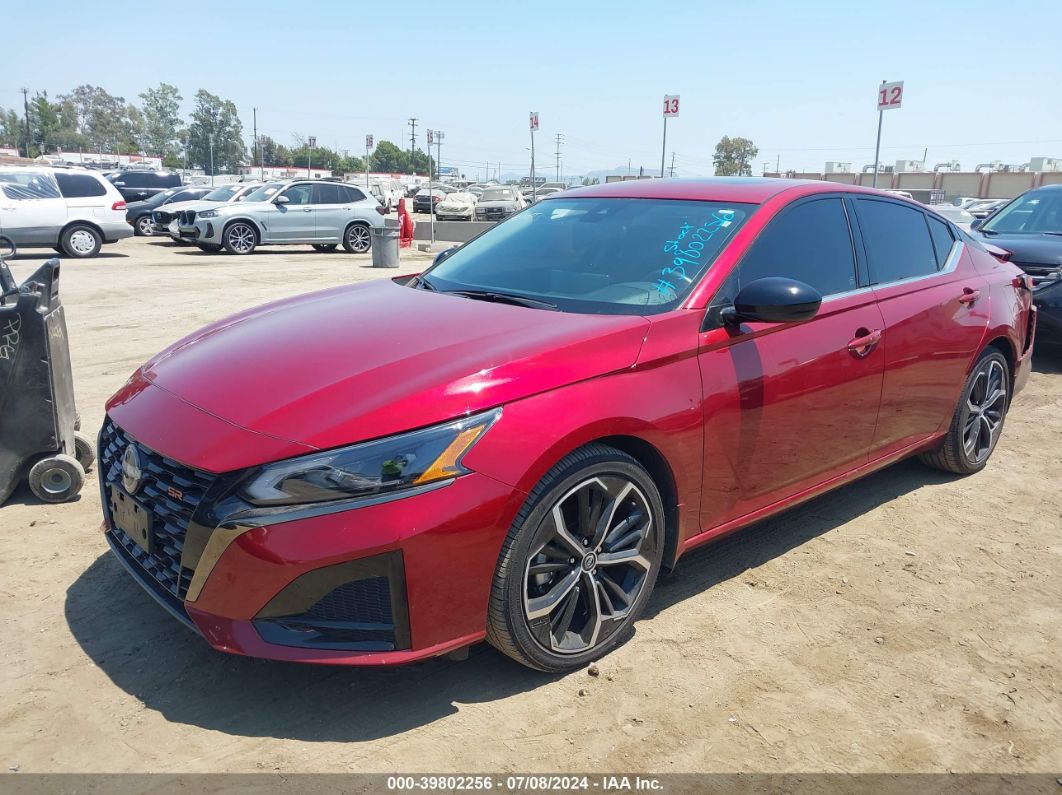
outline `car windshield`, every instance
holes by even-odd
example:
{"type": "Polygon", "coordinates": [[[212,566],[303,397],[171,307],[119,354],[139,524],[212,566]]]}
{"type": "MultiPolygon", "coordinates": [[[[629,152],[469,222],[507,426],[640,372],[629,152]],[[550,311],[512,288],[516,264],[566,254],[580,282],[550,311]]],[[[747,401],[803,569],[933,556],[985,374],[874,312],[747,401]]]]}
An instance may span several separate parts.
{"type": "Polygon", "coordinates": [[[1056,233],[1062,232],[1062,190],[1055,190],[1045,191],[1033,191],[1020,196],[998,212],[981,227],[980,231],[990,234],[1023,234],[1056,233]]]}
{"type": "Polygon", "coordinates": [[[178,189],[168,189],[157,194],[147,200],[149,203],[160,204],[178,192],[178,189]]]}
{"type": "Polygon", "coordinates": [[[231,199],[242,187],[238,185],[233,186],[228,186],[220,187],[206,194],[203,198],[204,201],[219,202],[225,202],[231,199]]]}
{"type": "Polygon", "coordinates": [[[284,183],[268,183],[256,189],[243,198],[243,202],[260,202],[269,200],[282,188],[284,183]]]}
{"type": "Polygon", "coordinates": [[[608,199],[572,198],[543,200],[463,246],[425,274],[427,283],[439,291],[479,291],[503,293],[546,301],[565,311],[604,314],[653,314],[675,308],[711,266],[728,241],[756,208],[748,204],[648,199],[608,199]]]}
{"type": "Polygon", "coordinates": [[[501,201],[512,200],[515,198],[513,192],[509,189],[492,188],[484,190],[480,200],[487,201],[501,201]]]}

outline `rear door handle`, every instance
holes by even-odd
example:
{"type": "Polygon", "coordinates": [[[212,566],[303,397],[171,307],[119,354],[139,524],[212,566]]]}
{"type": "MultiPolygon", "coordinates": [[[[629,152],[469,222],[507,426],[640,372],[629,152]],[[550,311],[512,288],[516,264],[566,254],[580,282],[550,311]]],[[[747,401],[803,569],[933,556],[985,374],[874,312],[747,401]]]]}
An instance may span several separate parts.
{"type": "Polygon", "coordinates": [[[882,339],[882,330],[867,331],[866,329],[858,329],[856,337],[849,341],[847,347],[850,352],[859,358],[863,358],[869,355],[882,339]]]}
{"type": "Polygon", "coordinates": [[[980,298],[981,294],[979,290],[968,288],[963,288],[963,294],[958,298],[959,304],[972,304],[980,298]]]}
{"type": "Polygon", "coordinates": [[[313,211],[309,208],[307,208],[302,211],[308,213],[313,211]]]}

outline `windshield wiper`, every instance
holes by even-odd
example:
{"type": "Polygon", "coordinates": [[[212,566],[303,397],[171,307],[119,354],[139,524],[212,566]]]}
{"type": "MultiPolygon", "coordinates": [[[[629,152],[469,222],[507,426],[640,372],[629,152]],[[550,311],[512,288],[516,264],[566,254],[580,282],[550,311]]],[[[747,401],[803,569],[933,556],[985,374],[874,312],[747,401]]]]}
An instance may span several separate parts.
{"type": "Polygon", "coordinates": [[[491,302],[506,303],[526,307],[558,311],[558,305],[549,302],[524,296],[494,291],[476,290],[454,290],[452,291],[443,291],[447,294],[455,295],[476,300],[482,300],[491,302]]]}

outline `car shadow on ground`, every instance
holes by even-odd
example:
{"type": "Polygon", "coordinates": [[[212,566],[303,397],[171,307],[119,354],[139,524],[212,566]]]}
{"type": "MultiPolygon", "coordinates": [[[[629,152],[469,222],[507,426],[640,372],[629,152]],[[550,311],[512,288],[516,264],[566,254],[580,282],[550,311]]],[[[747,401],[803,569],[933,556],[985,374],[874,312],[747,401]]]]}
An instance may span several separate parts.
{"type": "MultiPolygon", "coordinates": [[[[57,258],[62,262],[70,262],[87,261],[83,258],[72,258],[60,253],[47,249],[36,250],[32,249],[20,249],[15,256],[6,258],[8,264],[18,264],[24,261],[46,261],[53,258],[57,258]]],[[[127,259],[131,255],[112,251],[102,251],[87,260],[119,258],[127,259]]]]}
{"type": "Polygon", "coordinates": [[[1037,340],[1035,344],[1032,366],[1033,372],[1047,374],[1062,374],[1062,344],[1056,343],[1045,343],[1037,340]]]}
{"type": "MultiPolygon", "coordinates": [[[[83,650],[116,685],[169,720],[235,735],[319,741],[362,741],[392,736],[433,722],[457,711],[457,704],[500,701],[558,678],[526,669],[482,643],[463,662],[441,659],[390,669],[323,667],[257,660],[214,652],[205,642],[162,611],[109,554],[104,553],[68,589],[64,608],[68,625],[83,650]]],[[[650,616],[803,544],[900,495],[924,486],[946,482],[952,477],[914,462],[899,464],[684,557],[675,573],[662,579],[648,606],[650,616]]]]}

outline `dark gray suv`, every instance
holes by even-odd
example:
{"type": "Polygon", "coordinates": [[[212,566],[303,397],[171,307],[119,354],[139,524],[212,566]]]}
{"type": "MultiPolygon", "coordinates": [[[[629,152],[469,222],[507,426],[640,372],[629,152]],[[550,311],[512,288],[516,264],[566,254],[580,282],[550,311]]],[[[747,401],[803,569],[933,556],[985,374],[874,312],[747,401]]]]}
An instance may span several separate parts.
{"type": "Polygon", "coordinates": [[[112,182],[128,203],[146,200],[165,190],[182,186],[181,176],[175,172],[167,171],[127,170],[107,174],[107,178],[112,182]]]}

